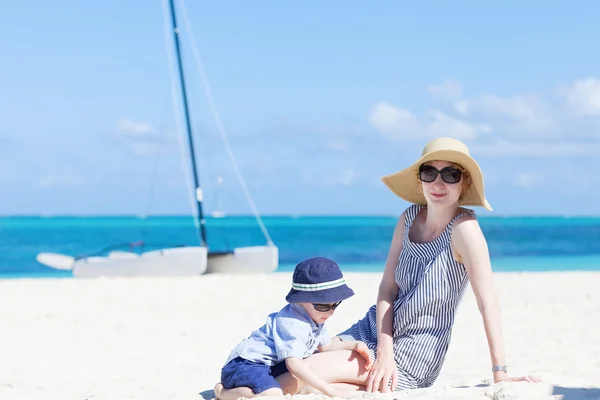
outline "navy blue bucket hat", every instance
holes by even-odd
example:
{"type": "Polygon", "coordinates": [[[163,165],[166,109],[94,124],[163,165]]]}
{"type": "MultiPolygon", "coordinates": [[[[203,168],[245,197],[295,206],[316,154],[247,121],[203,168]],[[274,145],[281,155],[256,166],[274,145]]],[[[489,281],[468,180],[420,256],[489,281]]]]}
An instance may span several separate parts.
{"type": "Polygon", "coordinates": [[[296,267],[293,274],[292,288],[285,299],[290,303],[313,303],[330,304],[345,300],[354,295],[354,292],[346,284],[341,270],[337,263],[329,259],[321,257],[314,257],[300,262],[296,267]]]}

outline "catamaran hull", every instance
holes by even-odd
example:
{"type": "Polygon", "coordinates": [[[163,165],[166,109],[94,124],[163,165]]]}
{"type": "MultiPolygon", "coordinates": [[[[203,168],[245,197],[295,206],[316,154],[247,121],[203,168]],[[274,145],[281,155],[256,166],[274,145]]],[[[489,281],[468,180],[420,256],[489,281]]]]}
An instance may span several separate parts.
{"type": "Polygon", "coordinates": [[[151,251],[140,254],[125,252],[112,252],[106,257],[90,257],[75,261],[72,271],[74,277],[130,276],[191,276],[204,274],[207,267],[207,249],[203,247],[182,247],[151,251]]]}
{"type": "Polygon", "coordinates": [[[234,249],[233,252],[213,254],[209,253],[206,273],[238,274],[241,273],[268,273],[273,272],[277,269],[279,260],[278,253],[278,247],[274,246],[252,246],[248,247],[242,247],[234,249]]]}
{"type": "Polygon", "coordinates": [[[187,247],[171,248],[146,252],[139,254],[130,252],[118,251],[110,252],[106,257],[88,257],[75,260],[70,256],[53,253],[41,253],[37,258],[40,263],[57,269],[71,270],[74,277],[145,276],[191,276],[209,273],[235,274],[246,273],[267,273],[274,272],[278,266],[278,248],[274,246],[250,246],[237,248],[231,252],[215,253],[208,253],[206,247],[187,247]]]}

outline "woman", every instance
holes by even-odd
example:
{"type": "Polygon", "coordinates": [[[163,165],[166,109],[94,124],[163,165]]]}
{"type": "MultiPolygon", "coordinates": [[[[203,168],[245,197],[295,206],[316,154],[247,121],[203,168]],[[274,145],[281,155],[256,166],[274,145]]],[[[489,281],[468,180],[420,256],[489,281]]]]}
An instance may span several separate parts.
{"type": "MultiPolygon", "coordinates": [[[[482,316],[489,347],[494,381],[538,381],[531,377],[509,378],[505,364],[499,305],[494,285],[487,244],[473,211],[459,206],[482,206],[491,211],[492,207],[485,198],[482,172],[465,144],[452,138],[438,138],[428,143],[423,150],[422,157],[406,169],[381,178],[389,189],[404,200],[413,203],[400,217],[394,232],[378,294],[377,304],[371,307],[364,318],[339,335],[334,340],[362,341],[369,347],[375,360],[369,371],[365,370],[365,360],[350,350],[316,354],[305,360],[326,381],[333,382],[346,389],[386,392],[390,391],[431,386],[439,375],[448,347],[457,307],[470,280],[482,316]]],[[[280,379],[291,394],[302,389],[302,383],[285,373],[280,379]]]]}

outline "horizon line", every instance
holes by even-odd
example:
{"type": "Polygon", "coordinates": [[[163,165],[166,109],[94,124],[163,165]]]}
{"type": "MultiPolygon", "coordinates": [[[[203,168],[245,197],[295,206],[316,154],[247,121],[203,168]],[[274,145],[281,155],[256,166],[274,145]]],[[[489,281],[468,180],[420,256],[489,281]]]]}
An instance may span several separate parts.
{"type": "MultiPolygon", "coordinates": [[[[132,213],[60,213],[53,214],[49,213],[22,213],[6,214],[0,213],[0,218],[105,218],[133,218],[140,219],[163,218],[195,218],[195,216],[187,214],[159,214],[143,215],[132,213]]],[[[261,214],[260,218],[312,218],[316,217],[325,218],[399,218],[401,214],[341,214],[293,213],[286,214],[282,213],[275,213],[271,214],[261,214]]],[[[483,214],[478,214],[478,218],[504,218],[508,217],[515,218],[545,217],[576,218],[600,218],[600,215],[594,214],[528,214],[497,214],[491,215],[483,214]]],[[[206,219],[217,220],[231,218],[257,218],[252,214],[241,214],[234,213],[219,217],[214,217],[210,214],[203,217],[206,219]]]]}

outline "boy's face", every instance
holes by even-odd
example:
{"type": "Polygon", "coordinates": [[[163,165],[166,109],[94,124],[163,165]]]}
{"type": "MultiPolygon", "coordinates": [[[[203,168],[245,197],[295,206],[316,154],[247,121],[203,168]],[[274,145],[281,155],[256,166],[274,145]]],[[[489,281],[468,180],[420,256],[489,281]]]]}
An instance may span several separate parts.
{"type": "Polygon", "coordinates": [[[335,309],[341,302],[331,304],[323,304],[303,303],[299,303],[306,311],[316,324],[323,324],[328,318],[332,316],[335,311],[335,309]]]}

